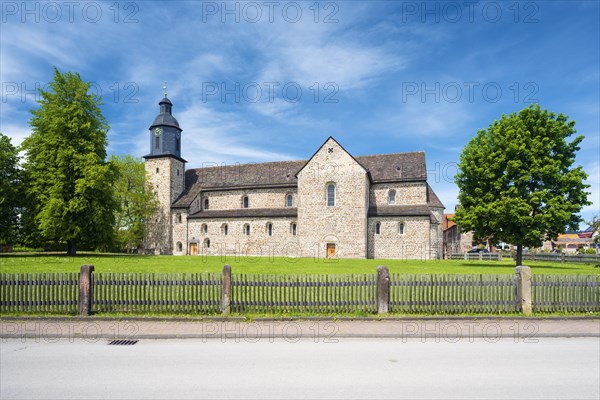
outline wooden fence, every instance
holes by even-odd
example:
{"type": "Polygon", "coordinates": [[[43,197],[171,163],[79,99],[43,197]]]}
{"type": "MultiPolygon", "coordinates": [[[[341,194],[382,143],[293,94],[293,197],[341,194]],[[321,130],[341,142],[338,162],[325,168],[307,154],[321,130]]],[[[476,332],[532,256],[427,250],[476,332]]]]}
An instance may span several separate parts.
{"type": "Polygon", "coordinates": [[[222,289],[222,275],[213,273],[197,274],[150,274],[132,273],[128,274],[116,273],[94,273],[92,277],[93,294],[92,299],[92,307],[94,311],[109,312],[219,312],[221,307],[222,289]]]}
{"type": "MultiPolygon", "coordinates": [[[[544,261],[560,263],[575,263],[600,264],[600,254],[591,255],[585,254],[570,254],[548,253],[540,252],[538,253],[523,253],[523,260],[534,261],[544,261]]],[[[478,261],[502,261],[503,257],[500,253],[487,253],[480,252],[476,253],[453,253],[447,255],[448,259],[453,260],[478,261]]]]}
{"type": "Polygon", "coordinates": [[[358,311],[371,312],[376,310],[376,274],[350,275],[262,275],[232,274],[232,293],[231,306],[233,312],[245,312],[252,311],[257,312],[284,311],[320,312],[354,312],[358,311]]]}
{"type": "Polygon", "coordinates": [[[390,284],[390,306],[392,312],[421,313],[460,313],[475,312],[496,313],[517,311],[515,275],[410,275],[392,274],[390,284]]]}
{"type": "Polygon", "coordinates": [[[600,311],[600,275],[532,275],[532,304],[534,312],[577,312],[600,311]]]}
{"type": "Polygon", "coordinates": [[[448,255],[448,258],[452,260],[480,261],[501,261],[503,256],[499,253],[490,253],[478,252],[476,253],[453,253],[448,255]]]}
{"type": "Polygon", "coordinates": [[[78,313],[78,299],[79,273],[54,273],[22,274],[9,274],[1,273],[0,278],[0,312],[42,312],[65,313],[78,313]]]}
{"type": "Polygon", "coordinates": [[[232,274],[228,265],[226,275],[219,273],[191,274],[176,274],[94,273],[88,268],[88,281],[85,273],[49,274],[0,274],[0,312],[15,312],[79,313],[86,315],[90,312],[135,312],[139,313],[182,312],[216,313],[223,312],[299,312],[322,313],[352,312],[443,313],[509,313],[522,311],[523,300],[536,312],[600,312],[600,275],[529,275],[519,280],[517,275],[421,275],[389,274],[384,266],[385,274],[339,275],[266,275],[232,274]],[[530,293],[525,301],[519,293],[530,293]]]}

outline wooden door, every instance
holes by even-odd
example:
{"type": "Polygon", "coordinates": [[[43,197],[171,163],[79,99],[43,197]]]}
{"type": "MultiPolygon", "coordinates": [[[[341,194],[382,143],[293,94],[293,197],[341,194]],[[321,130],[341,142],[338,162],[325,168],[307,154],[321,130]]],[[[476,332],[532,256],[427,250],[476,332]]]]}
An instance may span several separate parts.
{"type": "Polygon", "coordinates": [[[335,257],[336,253],[336,248],[335,244],[331,243],[328,243],[327,246],[327,258],[331,258],[335,257]]]}
{"type": "Polygon", "coordinates": [[[190,243],[190,255],[197,255],[198,253],[198,244],[196,243],[190,243]]]}

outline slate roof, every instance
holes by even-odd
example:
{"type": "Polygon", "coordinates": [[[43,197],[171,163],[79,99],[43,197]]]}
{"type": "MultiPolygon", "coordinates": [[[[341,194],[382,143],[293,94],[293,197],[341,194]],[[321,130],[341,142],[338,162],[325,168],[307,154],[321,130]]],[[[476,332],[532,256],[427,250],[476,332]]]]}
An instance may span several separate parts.
{"type": "MultiPolygon", "coordinates": [[[[233,189],[281,187],[297,187],[296,173],[306,164],[307,160],[289,161],[251,164],[241,164],[221,166],[211,166],[187,170],[185,176],[185,190],[172,206],[176,208],[183,208],[188,207],[194,198],[202,191],[233,189]]],[[[373,183],[388,182],[426,181],[427,177],[426,173],[425,156],[424,152],[412,152],[354,157],[368,172],[373,183]]],[[[429,197],[433,207],[444,207],[432,190],[428,188],[429,197]]]]}
{"type": "Polygon", "coordinates": [[[285,208],[278,208],[268,209],[270,208],[254,209],[250,208],[246,209],[210,210],[200,211],[188,217],[190,218],[200,219],[238,218],[267,217],[271,218],[284,217],[297,218],[297,207],[287,207],[285,208]]]}

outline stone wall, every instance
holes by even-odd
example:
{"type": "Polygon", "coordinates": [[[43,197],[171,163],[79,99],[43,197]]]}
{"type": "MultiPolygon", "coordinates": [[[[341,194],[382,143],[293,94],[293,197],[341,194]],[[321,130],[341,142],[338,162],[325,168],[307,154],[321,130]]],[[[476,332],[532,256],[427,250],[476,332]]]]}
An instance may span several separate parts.
{"type": "Polygon", "coordinates": [[[435,258],[435,253],[432,258],[430,243],[430,224],[429,217],[423,216],[414,216],[410,217],[381,217],[369,218],[368,223],[368,258],[375,258],[400,259],[421,259],[425,260],[435,258]],[[404,233],[401,234],[399,228],[400,223],[404,223],[404,233]],[[380,233],[376,234],[376,223],[380,223],[380,233]]]}
{"type": "Polygon", "coordinates": [[[369,195],[369,183],[366,171],[333,139],[329,139],[298,174],[298,223],[301,248],[304,254],[319,253],[317,257],[327,257],[327,244],[335,245],[336,258],[365,258],[367,254],[367,214],[369,195]],[[336,187],[335,206],[327,206],[327,185],[332,182],[336,187]]]}
{"type": "Polygon", "coordinates": [[[370,197],[370,204],[373,205],[382,206],[389,205],[388,200],[389,191],[392,190],[396,191],[395,205],[423,205],[427,203],[426,193],[427,191],[427,187],[425,182],[419,182],[415,183],[376,183],[371,185],[369,197],[370,197]]]}
{"type": "MultiPolygon", "coordinates": [[[[198,197],[200,200],[200,207],[204,208],[204,199],[209,199],[209,210],[225,210],[242,208],[242,200],[243,196],[248,196],[248,208],[286,208],[286,198],[288,194],[292,194],[293,198],[293,207],[297,207],[297,188],[293,187],[288,188],[251,189],[245,190],[204,191],[198,197]]],[[[192,202],[194,208],[192,212],[197,212],[197,207],[195,203],[196,199],[192,202]]]]}
{"type": "Polygon", "coordinates": [[[297,257],[310,256],[301,253],[298,243],[298,234],[294,235],[292,229],[292,223],[297,223],[296,219],[284,218],[259,218],[241,219],[234,218],[230,219],[193,219],[187,220],[187,227],[189,231],[186,236],[184,228],[174,236],[174,247],[179,240],[183,243],[184,253],[189,254],[189,244],[187,246],[187,253],[185,242],[198,244],[198,254],[213,255],[271,256],[297,257]],[[250,226],[250,235],[245,234],[244,225],[250,226]],[[271,236],[269,234],[267,224],[272,224],[271,236]],[[224,231],[224,225],[227,225],[227,235],[224,231]]]}
{"type": "Polygon", "coordinates": [[[151,186],[159,205],[157,212],[153,217],[149,227],[146,231],[146,235],[144,249],[148,252],[152,252],[156,254],[171,254],[173,250],[172,244],[171,221],[171,205],[176,198],[181,194],[184,188],[184,180],[185,166],[183,162],[172,157],[163,157],[159,158],[151,158],[145,160],[145,167],[148,181],[151,186]]]}

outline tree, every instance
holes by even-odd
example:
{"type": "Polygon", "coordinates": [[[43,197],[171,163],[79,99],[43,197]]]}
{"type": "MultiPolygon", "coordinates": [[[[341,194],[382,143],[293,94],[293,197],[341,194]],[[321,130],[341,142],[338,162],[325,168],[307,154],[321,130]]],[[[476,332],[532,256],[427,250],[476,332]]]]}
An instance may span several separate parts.
{"type": "Polygon", "coordinates": [[[142,245],[146,223],[152,216],[158,204],[153,195],[152,189],[147,187],[145,167],[142,160],[128,155],[120,157],[111,156],[110,161],[115,167],[118,173],[118,178],[115,184],[115,193],[118,206],[115,212],[115,229],[116,244],[120,250],[130,251],[139,249],[142,245]]]}
{"type": "Polygon", "coordinates": [[[33,207],[29,211],[43,241],[66,242],[68,255],[74,256],[78,245],[94,248],[106,248],[112,244],[115,201],[113,191],[116,174],[112,166],[105,161],[108,125],[98,105],[102,104],[98,96],[88,93],[90,84],[82,81],[79,74],[68,72],[61,74],[55,67],[54,79],[49,86],[50,91],[40,90],[39,109],[33,110],[30,122],[32,133],[23,141],[22,148],[26,153],[26,161],[24,165],[28,180],[27,195],[33,207]]]}
{"type": "Polygon", "coordinates": [[[0,133],[0,244],[13,244],[18,241],[19,223],[19,211],[23,204],[22,199],[22,175],[19,166],[19,160],[18,151],[16,147],[12,145],[10,138],[0,133]]]}
{"type": "Polygon", "coordinates": [[[578,136],[568,143],[567,139],[575,133],[575,123],[563,115],[541,110],[539,105],[532,105],[516,113],[502,116],[499,121],[494,121],[487,130],[481,130],[470,141],[461,154],[458,173],[455,178],[459,189],[459,206],[454,219],[463,231],[473,231],[475,239],[493,238],[496,242],[501,241],[517,245],[516,265],[521,265],[523,246],[540,247],[545,240],[554,240],[567,229],[577,229],[580,218],[577,214],[584,205],[588,205],[586,187],[583,182],[587,176],[581,166],[572,167],[583,136],[578,136]]]}

